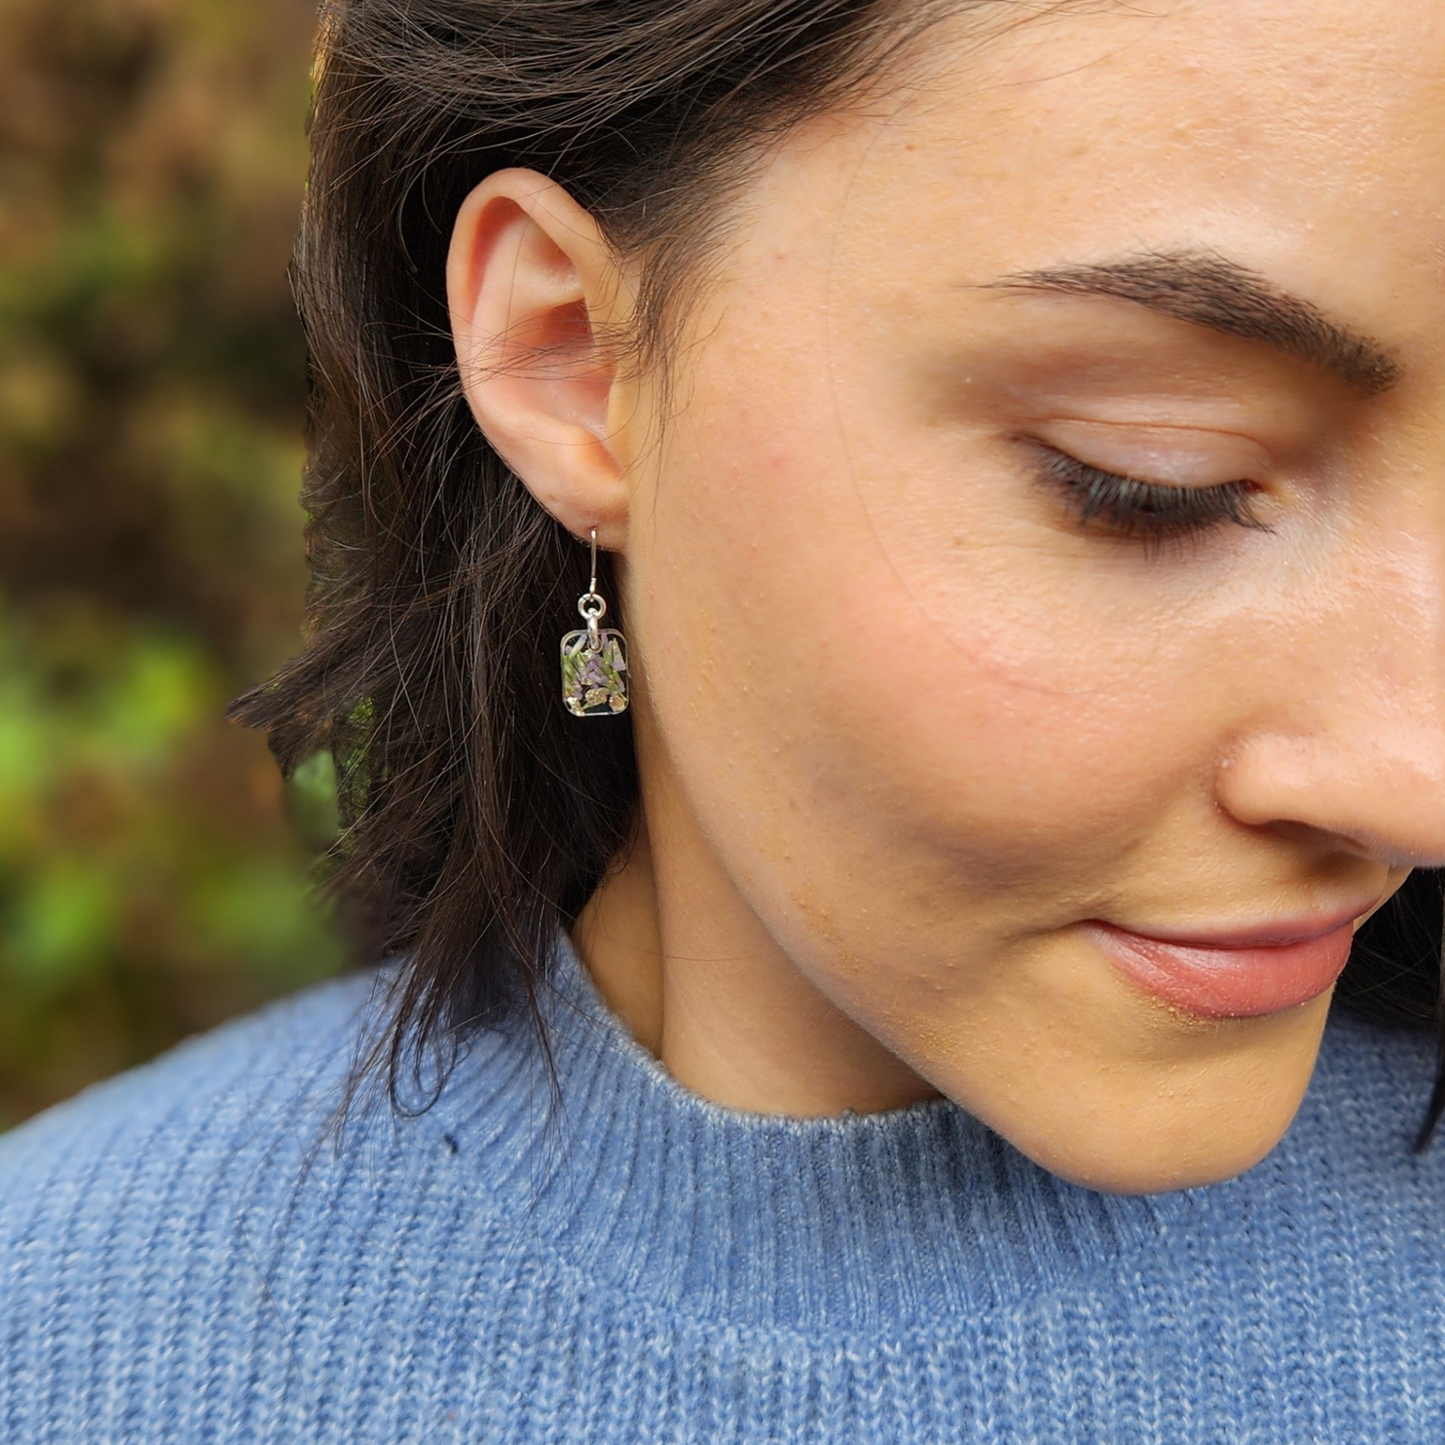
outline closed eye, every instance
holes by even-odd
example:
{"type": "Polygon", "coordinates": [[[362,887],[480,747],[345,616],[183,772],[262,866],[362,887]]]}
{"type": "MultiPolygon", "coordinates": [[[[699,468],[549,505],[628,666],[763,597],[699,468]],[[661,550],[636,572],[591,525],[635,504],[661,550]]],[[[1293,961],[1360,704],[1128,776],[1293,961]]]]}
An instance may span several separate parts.
{"type": "Polygon", "coordinates": [[[1062,497],[1080,531],[1103,531],[1116,538],[1156,542],[1206,532],[1226,523],[1266,532],[1270,528],[1254,512],[1252,502],[1259,489],[1255,483],[1242,479],[1201,487],[1157,483],[1104,470],[1046,444],[1036,443],[1040,459],[1038,480],[1062,497]]]}

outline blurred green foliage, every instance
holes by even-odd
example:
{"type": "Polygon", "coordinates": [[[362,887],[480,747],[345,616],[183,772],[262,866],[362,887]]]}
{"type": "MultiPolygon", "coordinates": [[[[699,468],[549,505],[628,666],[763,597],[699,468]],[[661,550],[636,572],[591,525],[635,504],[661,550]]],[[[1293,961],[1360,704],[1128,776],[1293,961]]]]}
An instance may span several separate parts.
{"type": "Polygon", "coordinates": [[[343,959],[335,933],[310,899],[311,862],[335,829],[334,777],[321,759],[284,787],[262,741],[222,721],[227,699],[266,676],[296,646],[305,581],[299,506],[305,359],[284,275],[305,177],[304,122],[314,10],[308,0],[0,0],[0,1127],[260,1001],[336,971],[343,959]]]}

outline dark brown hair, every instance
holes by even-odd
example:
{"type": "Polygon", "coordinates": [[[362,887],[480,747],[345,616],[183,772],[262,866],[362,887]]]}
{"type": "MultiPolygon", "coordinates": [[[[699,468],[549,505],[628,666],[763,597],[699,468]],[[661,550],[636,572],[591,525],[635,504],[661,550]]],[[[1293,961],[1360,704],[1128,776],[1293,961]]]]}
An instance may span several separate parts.
{"type": "MultiPolygon", "coordinates": [[[[328,881],[359,917],[369,958],[402,956],[387,1054],[393,1093],[404,1062],[415,1075],[433,1044],[446,1056],[469,1030],[532,1000],[561,924],[575,918],[628,836],[639,791],[628,718],[578,722],[561,705],[556,648],[586,584],[586,553],[532,498],[479,432],[460,389],[443,284],[453,219],[468,192],[492,170],[523,165],[555,178],[595,215],[618,254],[647,257],[634,342],[639,362],[662,349],[666,329],[726,213],[726,197],[770,138],[847,97],[927,24],[929,6],[862,0],[330,0],[322,6],[311,134],[313,162],[293,276],[312,361],[310,458],[304,495],[312,576],[305,649],[272,682],[237,701],[234,717],[265,729],[285,771],[328,749],[336,760],[343,827],[328,881]]],[[[601,586],[617,605],[604,557],[601,586]]]]}
{"type": "MultiPolygon", "coordinates": [[[[399,957],[391,1030],[381,1051],[395,1100],[400,1071],[439,1078],[468,1032],[535,998],[560,926],[574,919],[627,839],[639,791],[628,718],[578,722],[561,705],[556,650],[587,580],[585,551],[540,507],[480,434],[461,393],[446,308],[443,271],[454,218],[466,194],[492,170],[523,165],[555,178],[595,215],[615,250],[645,263],[635,342],[639,359],[664,354],[667,333],[728,215],[728,197],[773,136],[859,93],[938,17],[966,6],[898,0],[327,0],[322,9],[312,136],[312,171],[294,272],[313,368],[311,451],[305,491],[313,578],[305,649],[276,679],[236,703],[237,719],[266,729],[284,770],[328,749],[336,759],[343,824],[329,883],[356,906],[371,958],[399,957]],[[439,1049],[441,1073],[424,1068],[439,1049]]],[[[1375,1019],[1416,1024],[1434,1017],[1440,921],[1439,881],[1423,876],[1363,938],[1341,992],[1375,1019]]]]}

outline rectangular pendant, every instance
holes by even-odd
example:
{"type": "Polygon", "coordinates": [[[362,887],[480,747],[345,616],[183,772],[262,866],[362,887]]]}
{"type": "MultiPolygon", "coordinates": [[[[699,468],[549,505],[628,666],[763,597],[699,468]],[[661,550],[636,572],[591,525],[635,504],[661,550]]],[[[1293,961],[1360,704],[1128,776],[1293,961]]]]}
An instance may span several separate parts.
{"type": "Polygon", "coordinates": [[[562,686],[564,702],[570,712],[579,717],[615,715],[626,711],[629,701],[625,637],[620,630],[606,629],[599,631],[600,647],[595,650],[591,647],[588,630],[582,629],[566,634],[561,645],[562,686]]]}

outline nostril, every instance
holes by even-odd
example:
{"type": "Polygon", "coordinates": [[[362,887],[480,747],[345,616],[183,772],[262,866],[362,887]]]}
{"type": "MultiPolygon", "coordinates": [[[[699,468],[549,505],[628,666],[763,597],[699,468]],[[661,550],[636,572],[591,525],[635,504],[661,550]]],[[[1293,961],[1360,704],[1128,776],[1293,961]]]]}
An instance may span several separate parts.
{"type": "Polygon", "coordinates": [[[1381,736],[1343,730],[1292,736],[1275,734],[1254,737],[1220,760],[1215,777],[1215,802],[1224,812],[1247,827],[1266,829],[1312,851],[1344,852],[1393,869],[1445,867],[1445,779],[1423,751],[1419,734],[1381,736]]]}
{"type": "Polygon", "coordinates": [[[1353,852],[1392,869],[1434,869],[1445,866],[1445,838],[1438,842],[1422,839],[1412,848],[1402,840],[1356,832],[1351,835],[1339,835],[1353,852]]]}

